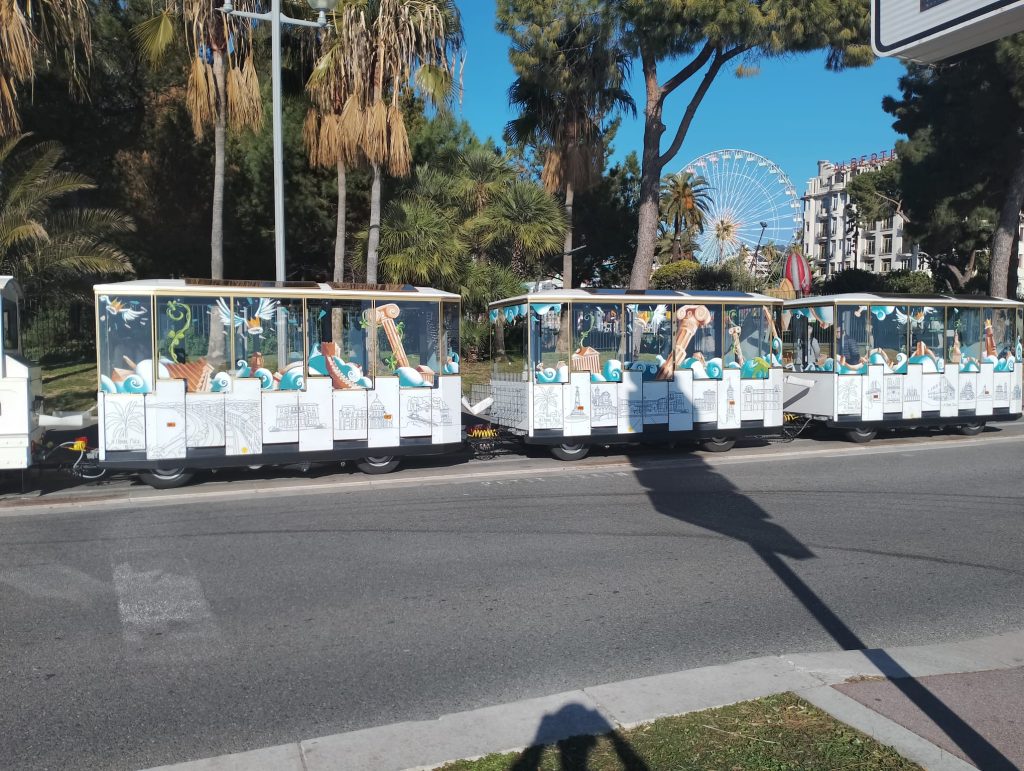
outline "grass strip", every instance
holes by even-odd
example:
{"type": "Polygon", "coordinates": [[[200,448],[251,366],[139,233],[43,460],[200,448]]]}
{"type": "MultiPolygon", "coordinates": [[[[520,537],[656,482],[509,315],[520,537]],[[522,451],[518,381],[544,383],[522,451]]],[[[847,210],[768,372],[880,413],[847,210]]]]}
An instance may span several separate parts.
{"type": "Polygon", "coordinates": [[[628,731],[612,731],[599,737],[577,737],[551,745],[532,747],[520,753],[494,754],[472,761],[462,760],[439,767],[445,771],[678,771],[717,769],[721,771],[789,771],[798,769],[831,770],[847,769],[908,771],[922,768],[862,733],[842,723],[790,692],[728,706],[658,720],[628,731]]]}

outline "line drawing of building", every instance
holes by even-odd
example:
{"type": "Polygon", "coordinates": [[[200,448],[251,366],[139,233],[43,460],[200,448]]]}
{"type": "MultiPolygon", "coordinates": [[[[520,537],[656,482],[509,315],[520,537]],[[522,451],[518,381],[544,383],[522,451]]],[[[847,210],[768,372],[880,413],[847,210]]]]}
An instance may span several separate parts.
{"type": "Polygon", "coordinates": [[[882,392],[877,381],[871,381],[869,388],[865,391],[864,395],[869,402],[877,402],[881,400],[882,392]]]}
{"type": "Polygon", "coordinates": [[[726,394],[727,400],[727,406],[726,421],[732,421],[736,420],[735,409],[736,404],[734,387],[730,381],[726,394]]]}
{"type": "Polygon", "coordinates": [[[767,408],[770,409],[778,406],[781,393],[779,386],[758,386],[748,385],[743,388],[743,403],[742,407],[743,411],[753,411],[767,408]]]}
{"type": "Polygon", "coordinates": [[[284,431],[300,429],[317,429],[324,428],[319,419],[319,405],[313,404],[276,405],[276,420],[274,425],[270,427],[269,431],[284,431]]]}
{"type": "Polygon", "coordinates": [[[972,384],[970,380],[964,382],[964,385],[961,390],[960,397],[959,397],[961,401],[975,401],[976,395],[972,384]]]}
{"type": "Polygon", "coordinates": [[[337,426],[339,430],[352,431],[356,431],[366,429],[368,425],[366,410],[352,405],[344,405],[339,408],[337,415],[337,426]]]}
{"type": "Polygon", "coordinates": [[[903,399],[907,402],[921,402],[921,395],[915,386],[908,384],[904,391],[903,399]]]}
{"type": "Polygon", "coordinates": [[[669,411],[673,414],[690,414],[689,400],[681,393],[675,392],[670,394],[669,399],[669,411]]]}
{"type": "Polygon", "coordinates": [[[1022,397],[1022,388],[1020,383],[1016,383],[1013,388],[1012,397],[1014,401],[1019,401],[1022,397]]]}
{"type": "Polygon", "coordinates": [[[619,399],[619,417],[642,418],[644,413],[643,410],[643,402],[637,400],[619,399]]]}
{"type": "Polygon", "coordinates": [[[932,386],[928,391],[929,399],[934,402],[945,401],[953,401],[956,397],[956,392],[952,385],[946,378],[942,378],[938,383],[932,386]]]}
{"type": "Polygon", "coordinates": [[[643,402],[643,413],[645,416],[664,415],[668,413],[668,397],[660,397],[656,399],[645,399],[643,402]]]}
{"type": "Polygon", "coordinates": [[[694,407],[697,412],[711,412],[717,410],[717,389],[708,388],[698,397],[694,399],[694,407]]]}
{"type": "Polygon", "coordinates": [[[579,387],[575,387],[575,396],[573,404],[569,411],[565,416],[566,420],[577,422],[586,421],[590,419],[582,402],[579,387]]]}
{"type": "Polygon", "coordinates": [[[385,407],[380,399],[379,395],[375,395],[374,401],[369,405],[368,412],[368,427],[374,429],[390,429],[394,427],[393,422],[393,416],[387,412],[385,407]]]}
{"type": "Polygon", "coordinates": [[[894,377],[885,379],[885,404],[899,403],[902,399],[902,395],[901,380],[897,377],[894,377]]]}
{"type": "Polygon", "coordinates": [[[995,392],[994,396],[995,400],[1004,401],[1008,399],[1008,391],[1007,387],[1005,383],[1001,383],[995,386],[995,392]]]}
{"type": "Polygon", "coordinates": [[[610,390],[594,386],[592,390],[591,398],[592,420],[603,420],[618,416],[618,411],[610,390]]]}

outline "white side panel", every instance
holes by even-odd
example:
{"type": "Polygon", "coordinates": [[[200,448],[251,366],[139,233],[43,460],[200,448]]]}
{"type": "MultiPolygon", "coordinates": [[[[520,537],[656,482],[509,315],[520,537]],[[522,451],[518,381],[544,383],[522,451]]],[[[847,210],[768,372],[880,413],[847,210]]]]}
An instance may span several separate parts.
{"type": "Polygon", "coordinates": [[[896,374],[889,374],[883,376],[883,413],[901,413],[903,408],[903,385],[904,375],[896,374]]]}
{"type": "Polygon", "coordinates": [[[694,417],[693,400],[693,375],[691,370],[675,370],[673,380],[669,385],[669,430],[674,431],[692,431],[694,417]]]}
{"type": "Polygon", "coordinates": [[[785,371],[779,376],[782,382],[783,394],[782,408],[785,412],[823,417],[833,419],[836,415],[836,383],[837,377],[834,373],[785,371]]]}
{"type": "Polygon", "coordinates": [[[619,408],[618,404],[620,384],[612,382],[591,383],[591,427],[614,427],[618,425],[619,408]]]}
{"type": "Polygon", "coordinates": [[[186,421],[185,380],[157,380],[154,393],[145,395],[146,427],[146,443],[147,459],[156,460],[182,458],[186,457],[186,421]]]}
{"type": "Polygon", "coordinates": [[[950,365],[945,368],[945,371],[942,375],[942,386],[941,397],[940,416],[945,417],[954,417],[958,415],[959,409],[959,368],[955,365],[950,365]]]}
{"type": "Polygon", "coordinates": [[[332,417],[332,384],[330,378],[320,377],[309,377],[305,379],[306,390],[299,393],[299,412],[300,416],[299,437],[299,450],[305,452],[331,450],[333,446],[332,417]]]}
{"type": "Polygon", "coordinates": [[[298,404],[299,397],[298,392],[292,391],[277,392],[273,391],[263,391],[261,396],[262,402],[262,438],[264,444],[297,443],[299,439],[300,414],[298,404]]]}
{"type": "Polygon", "coordinates": [[[903,396],[903,419],[920,419],[922,412],[923,368],[918,364],[908,364],[906,374],[902,376],[903,396]]]}
{"type": "Polygon", "coordinates": [[[400,410],[400,387],[397,377],[376,377],[375,388],[368,393],[368,447],[394,447],[400,444],[399,418],[400,410]]]}
{"type": "Polygon", "coordinates": [[[106,451],[139,451],[145,449],[146,433],[144,394],[103,394],[104,407],[103,416],[104,429],[103,436],[106,451]]]}
{"type": "Polygon", "coordinates": [[[225,395],[221,393],[185,393],[187,447],[223,447],[225,443],[225,395]]]}
{"type": "Polygon", "coordinates": [[[763,393],[764,413],[764,423],[765,427],[781,426],[783,422],[783,388],[782,381],[785,375],[784,371],[773,367],[769,372],[768,381],[758,381],[764,384],[767,390],[763,393]]]}
{"type": "Polygon", "coordinates": [[[550,429],[561,429],[563,425],[563,386],[559,384],[538,384],[533,387],[533,430],[550,429]]]}
{"type": "Polygon", "coordinates": [[[941,373],[924,373],[922,376],[922,411],[926,413],[940,410],[942,398],[943,377],[941,373]]]}
{"type": "Polygon", "coordinates": [[[225,430],[225,451],[227,455],[249,455],[262,453],[262,428],[261,389],[259,380],[247,378],[238,378],[233,381],[231,391],[224,396],[225,430]]]}
{"type": "Polygon", "coordinates": [[[864,378],[862,397],[862,405],[861,414],[864,421],[879,421],[883,419],[883,368],[878,365],[869,365],[868,373],[864,378]]]}
{"type": "Polygon", "coordinates": [[[765,404],[763,398],[768,381],[757,379],[741,379],[739,404],[740,402],[740,413],[742,421],[750,421],[754,420],[763,421],[764,417],[765,404]]]}
{"type": "Polygon", "coordinates": [[[693,381],[693,393],[694,423],[715,423],[718,419],[718,413],[719,389],[720,381],[713,379],[695,379],[693,381]]]}
{"type": "Polygon", "coordinates": [[[669,411],[668,398],[669,390],[667,381],[648,381],[643,384],[643,419],[645,424],[666,424],[669,419],[669,411]]]}
{"type": "Polygon", "coordinates": [[[726,369],[723,373],[723,377],[719,389],[719,400],[718,427],[725,429],[739,428],[741,425],[740,408],[741,394],[741,381],[739,369],[726,369]]]}
{"type": "Polygon", "coordinates": [[[434,400],[432,412],[432,443],[441,444],[458,443],[462,439],[461,426],[461,377],[451,376],[443,376],[440,380],[440,386],[434,390],[434,400]]]}
{"type": "Polygon", "coordinates": [[[399,424],[401,437],[425,437],[432,435],[432,406],[434,394],[434,388],[401,388],[400,393],[400,403],[399,424]]]}
{"type": "Polygon", "coordinates": [[[860,415],[862,411],[864,383],[866,376],[856,375],[838,375],[837,380],[837,411],[839,415],[860,415]]]}
{"type": "Polygon", "coordinates": [[[1010,398],[1013,381],[1011,372],[994,372],[993,406],[996,408],[1008,408],[1010,404],[1010,398]]]}
{"type": "Polygon", "coordinates": [[[368,391],[363,389],[347,389],[333,391],[333,439],[338,441],[355,440],[366,440],[368,435],[368,418],[367,414],[368,398],[368,391]]]}
{"type": "Polygon", "coordinates": [[[987,361],[980,364],[980,371],[977,376],[978,382],[976,415],[993,415],[994,383],[994,374],[993,365],[987,361]]]}
{"type": "Polygon", "coordinates": [[[489,410],[489,414],[492,420],[499,425],[527,432],[530,428],[530,390],[533,386],[527,381],[491,380],[491,394],[493,401],[489,410]]]}
{"type": "Polygon", "coordinates": [[[1022,413],[1024,405],[1022,402],[1022,396],[1024,396],[1024,387],[1022,387],[1022,369],[1024,369],[1024,363],[1017,361],[1013,375],[1013,387],[1011,393],[1011,397],[1010,412],[1016,414],[1022,413]]]}
{"type": "Polygon", "coordinates": [[[977,400],[978,378],[977,373],[959,373],[958,409],[973,410],[977,408],[977,400]]]}
{"type": "Polygon", "coordinates": [[[624,371],[619,389],[619,412],[618,427],[619,433],[625,434],[642,432],[643,426],[642,373],[629,371],[624,371]]]}
{"type": "Polygon", "coordinates": [[[571,373],[570,378],[570,383],[564,386],[563,395],[563,401],[566,408],[564,415],[564,432],[566,436],[585,436],[591,433],[592,410],[591,405],[591,386],[589,373],[571,373]]]}

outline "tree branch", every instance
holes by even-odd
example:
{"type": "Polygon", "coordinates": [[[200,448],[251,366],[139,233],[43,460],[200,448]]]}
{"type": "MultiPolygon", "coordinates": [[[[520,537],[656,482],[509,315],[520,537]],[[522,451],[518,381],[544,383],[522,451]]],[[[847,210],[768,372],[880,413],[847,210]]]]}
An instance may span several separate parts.
{"type": "Polygon", "coordinates": [[[663,102],[666,97],[683,83],[701,69],[716,50],[716,46],[709,40],[704,47],[696,57],[688,64],[665,82],[661,87],[661,95],[659,101],[663,102]]]}
{"type": "Polygon", "coordinates": [[[720,47],[716,47],[714,57],[696,92],[690,101],[677,129],[675,136],[670,146],[658,159],[658,163],[663,166],[677,154],[680,148],[699,105],[722,66],[731,59],[749,49],[749,46],[737,46],[724,52],[720,47]]]}

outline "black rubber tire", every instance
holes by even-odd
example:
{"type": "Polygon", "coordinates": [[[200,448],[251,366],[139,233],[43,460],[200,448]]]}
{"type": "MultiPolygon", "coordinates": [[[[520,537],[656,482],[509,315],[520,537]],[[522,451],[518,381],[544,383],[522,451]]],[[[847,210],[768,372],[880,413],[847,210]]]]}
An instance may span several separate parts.
{"type": "Polygon", "coordinates": [[[985,425],[985,421],[980,421],[973,423],[960,425],[956,427],[957,434],[958,433],[965,436],[974,436],[979,434],[984,431],[985,425]]]}
{"type": "Polygon", "coordinates": [[[374,475],[386,474],[395,470],[400,463],[400,459],[393,456],[370,456],[361,460],[356,463],[357,468],[364,473],[374,475]]]}
{"type": "Polygon", "coordinates": [[[735,438],[717,436],[700,441],[700,447],[707,452],[726,452],[732,449],[735,444],[735,438]]]}
{"type": "Polygon", "coordinates": [[[564,461],[574,461],[583,459],[590,453],[590,446],[582,443],[564,443],[560,445],[552,446],[550,449],[551,454],[557,459],[564,461]]]}
{"type": "Polygon", "coordinates": [[[877,434],[877,431],[873,429],[867,429],[862,427],[858,427],[847,430],[845,433],[848,440],[854,443],[867,443],[874,439],[877,434]]]}
{"type": "Polygon", "coordinates": [[[193,477],[195,472],[181,467],[169,469],[157,469],[139,472],[139,477],[142,482],[155,489],[172,489],[186,485],[193,477]]]}

